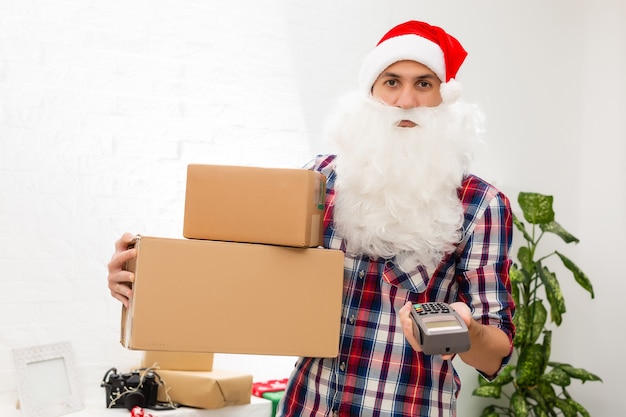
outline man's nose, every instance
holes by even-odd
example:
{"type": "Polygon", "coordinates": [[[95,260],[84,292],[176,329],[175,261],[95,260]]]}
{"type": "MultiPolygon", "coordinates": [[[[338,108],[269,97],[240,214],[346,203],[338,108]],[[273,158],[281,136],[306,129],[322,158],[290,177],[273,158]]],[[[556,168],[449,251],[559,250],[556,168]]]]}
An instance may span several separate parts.
{"type": "Polygon", "coordinates": [[[409,109],[414,108],[419,106],[419,101],[418,96],[414,90],[407,88],[403,88],[398,94],[395,105],[400,108],[405,109],[409,109]]]}

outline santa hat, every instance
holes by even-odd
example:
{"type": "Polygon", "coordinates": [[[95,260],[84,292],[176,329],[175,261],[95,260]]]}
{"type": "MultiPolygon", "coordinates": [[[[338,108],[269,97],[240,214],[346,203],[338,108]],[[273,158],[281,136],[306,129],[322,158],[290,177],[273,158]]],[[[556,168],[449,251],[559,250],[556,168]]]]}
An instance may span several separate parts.
{"type": "Polygon", "coordinates": [[[380,74],[389,66],[398,61],[409,60],[418,62],[426,66],[437,75],[442,82],[441,87],[441,92],[444,102],[453,102],[460,96],[460,85],[455,79],[456,74],[467,55],[467,53],[457,39],[446,33],[442,28],[417,21],[409,21],[396,26],[383,36],[377,45],[366,57],[361,67],[359,78],[360,89],[369,94],[374,83],[380,74]]]}

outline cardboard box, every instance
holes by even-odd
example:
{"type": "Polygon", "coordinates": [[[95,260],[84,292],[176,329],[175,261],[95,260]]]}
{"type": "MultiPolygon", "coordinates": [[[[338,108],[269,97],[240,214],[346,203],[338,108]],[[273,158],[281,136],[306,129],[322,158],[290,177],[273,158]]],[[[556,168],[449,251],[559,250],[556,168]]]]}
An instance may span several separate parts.
{"type": "Polygon", "coordinates": [[[326,178],[323,174],[305,169],[270,168],[192,164],[188,166],[185,203],[183,234],[186,238],[267,244],[300,247],[315,247],[323,245],[323,220],[326,178]]]}
{"type": "Polygon", "coordinates": [[[141,368],[149,368],[156,365],[161,369],[172,370],[195,371],[212,371],[214,357],[213,353],[189,352],[146,351],[142,355],[141,368]]]}
{"type": "Polygon", "coordinates": [[[140,350],[261,354],[295,356],[335,357],[338,353],[343,277],[343,251],[318,248],[298,248],[268,245],[199,240],[140,237],[136,243],[137,255],[126,268],[135,273],[134,292],[129,309],[122,307],[121,342],[126,348],[140,350]]]}
{"type": "Polygon", "coordinates": [[[235,372],[214,370],[210,372],[158,370],[159,375],[164,384],[159,387],[157,401],[166,403],[168,393],[171,401],[178,404],[197,408],[212,409],[222,408],[228,406],[249,404],[251,399],[252,375],[243,374],[235,372]]]}

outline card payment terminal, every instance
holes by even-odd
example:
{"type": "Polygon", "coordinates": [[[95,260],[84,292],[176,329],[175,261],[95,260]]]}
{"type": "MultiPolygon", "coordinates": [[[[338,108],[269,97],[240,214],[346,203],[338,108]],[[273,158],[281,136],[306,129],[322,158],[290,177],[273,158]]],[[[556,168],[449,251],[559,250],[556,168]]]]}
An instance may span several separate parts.
{"type": "Polygon", "coordinates": [[[460,316],[451,306],[446,303],[440,302],[431,302],[427,303],[414,304],[410,314],[414,324],[413,328],[415,336],[421,346],[424,353],[429,355],[442,354],[454,354],[467,351],[470,347],[470,343],[468,331],[466,324],[460,316]]]}

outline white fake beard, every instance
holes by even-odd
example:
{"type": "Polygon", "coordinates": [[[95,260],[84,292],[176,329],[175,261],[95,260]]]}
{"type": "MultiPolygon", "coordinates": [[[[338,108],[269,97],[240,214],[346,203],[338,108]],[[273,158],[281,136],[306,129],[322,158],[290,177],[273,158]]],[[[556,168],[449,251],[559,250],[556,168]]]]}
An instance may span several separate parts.
{"type": "Polygon", "coordinates": [[[474,144],[482,130],[482,116],[474,106],[458,103],[405,110],[386,105],[371,97],[347,96],[330,122],[327,132],[330,143],[337,147],[334,215],[336,230],[345,238],[347,254],[363,254],[375,259],[396,257],[397,264],[405,272],[413,271],[419,264],[430,269],[439,264],[444,256],[452,252],[460,240],[463,221],[463,208],[457,193],[473,157],[474,144]],[[397,123],[402,120],[411,120],[419,126],[411,128],[400,128],[397,123]]]}

